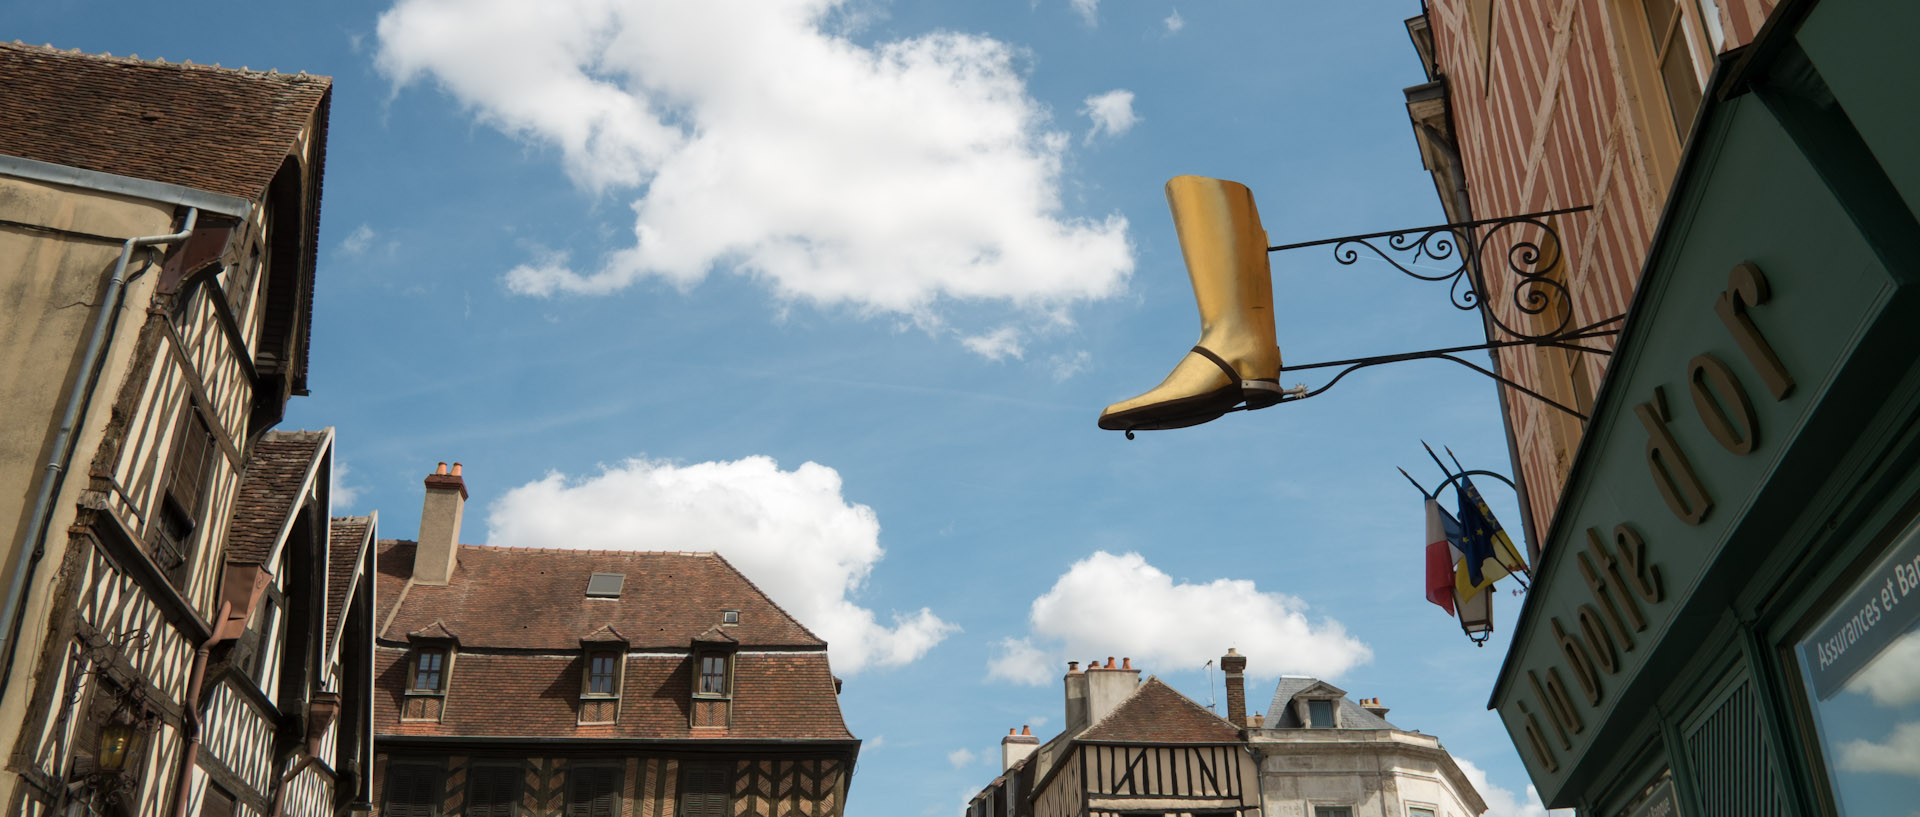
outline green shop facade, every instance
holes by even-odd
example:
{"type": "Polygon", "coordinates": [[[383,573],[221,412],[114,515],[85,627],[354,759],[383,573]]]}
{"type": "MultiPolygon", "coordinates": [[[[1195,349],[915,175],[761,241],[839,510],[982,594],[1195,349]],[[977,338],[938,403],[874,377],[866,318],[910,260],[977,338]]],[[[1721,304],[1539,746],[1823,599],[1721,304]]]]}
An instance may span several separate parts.
{"type": "Polygon", "coordinates": [[[1491,700],[1547,805],[1598,817],[1895,816],[1920,813],[1920,219],[1920,3],[1888,0],[1783,1],[1754,43],[1722,58],[1702,107],[1629,313],[1491,700]]]}

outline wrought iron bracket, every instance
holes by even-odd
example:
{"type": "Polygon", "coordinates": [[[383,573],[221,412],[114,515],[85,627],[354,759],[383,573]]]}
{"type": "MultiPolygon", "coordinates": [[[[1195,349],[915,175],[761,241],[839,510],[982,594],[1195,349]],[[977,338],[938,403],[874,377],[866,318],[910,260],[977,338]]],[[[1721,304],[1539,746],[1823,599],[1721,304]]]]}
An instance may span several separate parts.
{"type": "Polygon", "coordinates": [[[1582,412],[1457,355],[1464,352],[1487,351],[1523,346],[1559,348],[1588,354],[1611,355],[1611,349],[1582,342],[1618,335],[1624,313],[1576,326],[1571,295],[1558,271],[1566,255],[1553,219],[1591,211],[1590,205],[1506,217],[1428,226],[1270,246],[1271,253],[1331,245],[1336,262],[1348,267],[1367,257],[1378,258],[1413,279],[1449,283],[1449,302],[1458,310],[1480,312],[1487,339],[1486,343],[1286,366],[1281,373],[1342,367],[1332,378],[1314,389],[1301,384],[1284,391],[1281,403],[1295,402],[1324,393],[1348,374],[1363,368],[1406,361],[1438,359],[1454,362],[1574,417],[1589,419],[1582,412]],[[1488,284],[1491,270],[1513,279],[1507,294],[1521,320],[1511,323],[1494,307],[1494,289],[1488,284]],[[1451,263],[1452,267],[1429,271],[1421,262],[1451,263]],[[1503,259],[1490,269],[1488,258],[1503,259]]]}

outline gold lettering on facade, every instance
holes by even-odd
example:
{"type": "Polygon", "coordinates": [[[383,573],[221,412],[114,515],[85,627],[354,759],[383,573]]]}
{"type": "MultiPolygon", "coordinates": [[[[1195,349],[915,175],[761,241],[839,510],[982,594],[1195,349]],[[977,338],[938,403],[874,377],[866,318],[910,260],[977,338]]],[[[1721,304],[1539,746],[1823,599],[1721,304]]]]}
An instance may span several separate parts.
{"type": "Polygon", "coordinates": [[[1550,626],[1562,653],[1566,658],[1570,668],[1585,698],[1590,705],[1597,706],[1601,699],[1601,689],[1598,675],[1584,645],[1577,639],[1566,633],[1560,621],[1556,618],[1550,620],[1550,626]]]}
{"type": "Polygon", "coordinates": [[[1647,431],[1646,460],[1655,485],[1676,516],[1689,525],[1700,525],[1712,507],[1712,501],[1684,453],[1680,449],[1666,423],[1671,419],[1663,388],[1656,387],[1653,401],[1635,406],[1634,411],[1647,431]]]}
{"type": "Polygon", "coordinates": [[[1689,362],[1689,382],[1694,405],[1703,423],[1724,448],[1738,455],[1748,454],[1756,447],[1759,429],[1754,406],[1736,377],[1726,364],[1711,354],[1699,354],[1689,362]]]}
{"type": "Polygon", "coordinates": [[[1598,669],[1610,675],[1618,672],[1620,668],[1618,653],[1616,646],[1602,619],[1598,610],[1591,604],[1583,604],[1576,609],[1576,620],[1578,627],[1598,669]]]}
{"type": "Polygon", "coordinates": [[[1641,536],[1629,524],[1623,523],[1613,528],[1620,562],[1625,565],[1629,582],[1641,599],[1650,604],[1662,602],[1664,595],[1659,568],[1646,559],[1646,544],[1641,536]]]}
{"type": "Polygon", "coordinates": [[[1733,268],[1727,289],[1719,296],[1713,309],[1729,330],[1747,358],[1759,372],[1776,400],[1781,400],[1790,394],[1795,385],[1794,379],[1747,313],[1748,308],[1766,303],[1770,296],[1770,287],[1763,273],[1753,263],[1741,263],[1733,268]]]}
{"type": "MultiPolygon", "coordinates": [[[[1539,762],[1549,774],[1558,770],[1557,759],[1547,745],[1541,733],[1538,722],[1522,701],[1517,704],[1525,718],[1524,733],[1539,762]]],[[[1563,735],[1562,744],[1566,743],[1563,735]]]]}

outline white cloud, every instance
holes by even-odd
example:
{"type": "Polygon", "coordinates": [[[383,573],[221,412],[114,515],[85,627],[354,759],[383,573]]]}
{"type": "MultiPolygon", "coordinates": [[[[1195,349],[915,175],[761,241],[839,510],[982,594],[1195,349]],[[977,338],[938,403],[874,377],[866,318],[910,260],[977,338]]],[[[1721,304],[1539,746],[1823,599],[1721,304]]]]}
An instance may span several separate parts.
{"type": "Polygon", "coordinates": [[[940,619],[928,608],[892,614],[890,626],[853,600],[882,556],[877,517],[870,507],[845,500],[840,476],[833,468],[809,462],[784,472],[772,458],[757,456],[734,461],[681,465],[639,458],[604,467],[597,475],[573,479],[557,472],[509,491],[489,507],[488,522],[491,545],[642,550],[713,550],[722,555],[800,622],[828,641],[835,670],[850,674],[872,666],[902,665],[917,660],[959,628],[940,619]]]}
{"type": "Polygon", "coordinates": [[[351,470],[346,463],[336,458],[332,464],[329,481],[329,491],[331,511],[336,514],[353,508],[364,486],[353,485],[348,482],[351,470]]]}
{"type": "Polygon", "coordinates": [[[1231,646],[1250,656],[1249,674],[1267,677],[1293,671],[1330,679],[1371,658],[1371,650],[1331,619],[1309,622],[1306,603],[1287,594],[1259,591],[1251,580],[1218,579],[1207,583],[1178,582],[1136,553],[1117,555],[1101,551],[1077,562],[1031,605],[1028,637],[1002,639],[988,666],[989,677],[1027,684],[1045,683],[1064,671],[1064,661],[1124,655],[1148,672],[1161,674],[1198,669],[1231,646]]]}
{"type": "Polygon", "coordinates": [[[1866,692],[1879,707],[1899,708],[1920,701],[1920,631],[1905,633],[1878,656],[1848,684],[1847,690],[1866,692]]]}
{"type": "Polygon", "coordinates": [[[398,86],[431,82],[469,108],[478,120],[533,144],[555,148],[574,183],[595,193],[633,192],[635,244],[583,269],[558,254],[537,258],[507,274],[509,289],[531,295],[612,293],[649,277],[688,287],[718,269],[751,276],[788,300],[924,319],[944,300],[1002,303],[1041,322],[1046,311],[1118,293],[1134,266],[1125,217],[1075,218],[1062,211],[1062,176],[1068,136],[1049,129],[1047,108],[1029,96],[1017,48],[983,36],[941,31],[869,46],[849,41],[833,23],[846,0],[745,0],[687,3],[674,0],[400,0],[379,19],[378,67],[398,86]]]}
{"type": "Polygon", "coordinates": [[[869,753],[874,750],[881,748],[885,745],[885,736],[882,734],[877,734],[863,741],[862,746],[862,750],[869,753]]]}
{"type": "Polygon", "coordinates": [[[1008,357],[1019,359],[1023,357],[1024,350],[1019,329],[1009,326],[1003,326],[985,334],[963,338],[962,342],[969,350],[990,360],[998,361],[1008,357]]]}
{"type": "Polygon", "coordinates": [[[374,230],[368,225],[363,223],[350,232],[347,237],[343,239],[340,246],[342,251],[349,256],[357,256],[363,254],[369,249],[376,234],[374,230]]]}
{"type": "Polygon", "coordinates": [[[1169,34],[1178,33],[1186,24],[1176,8],[1172,10],[1171,14],[1163,20],[1164,26],[1169,34]]]}
{"type": "Polygon", "coordinates": [[[1920,722],[1905,722],[1897,725],[1883,744],[1862,739],[1852,740],[1842,745],[1839,766],[1848,771],[1862,773],[1888,773],[1920,778],[1920,722]]]}
{"type": "Polygon", "coordinates": [[[1087,97],[1081,112],[1094,122],[1086,137],[1088,142],[1103,133],[1112,137],[1120,137],[1141,119],[1133,111],[1134,94],[1129,90],[1118,89],[1104,93],[1087,97]]]}
{"type": "Polygon", "coordinates": [[[1489,807],[1480,817],[1574,817],[1576,811],[1569,809],[1549,811],[1540,799],[1535,786],[1527,785],[1524,799],[1516,795],[1511,791],[1492,784],[1483,770],[1465,758],[1455,755],[1454,759],[1464,775],[1489,807]]]}
{"type": "Polygon", "coordinates": [[[1085,350],[1078,350],[1070,355],[1054,355],[1049,358],[1052,379],[1056,382],[1063,382],[1086,370],[1092,360],[1089,352],[1085,350]]]}
{"type": "Polygon", "coordinates": [[[1099,0],[1070,0],[1070,4],[1073,10],[1081,16],[1087,26],[1097,26],[1098,20],[1098,10],[1099,0]]]}
{"type": "Polygon", "coordinates": [[[1048,716],[1042,715],[1033,715],[1024,723],[1038,734],[1038,730],[1042,729],[1049,720],[1048,716]]]}
{"type": "Polygon", "coordinates": [[[964,768],[974,763],[977,758],[977,754],[966,748],[959,748],[947,754],[947,761],[956,769],[964,768]]]}

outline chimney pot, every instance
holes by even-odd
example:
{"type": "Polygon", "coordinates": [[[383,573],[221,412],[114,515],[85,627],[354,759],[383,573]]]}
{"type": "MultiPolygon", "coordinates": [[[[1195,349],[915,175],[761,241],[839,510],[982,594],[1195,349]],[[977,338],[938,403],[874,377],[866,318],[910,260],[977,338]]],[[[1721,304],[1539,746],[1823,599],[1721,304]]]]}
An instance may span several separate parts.
{"type": "Polygon", "coordinates": [[[1079,662],[1075,661],[1069,661],[1068,664],[1069,669],[1068,670],[1069,673],[1075,673],[1079,672],[1079,662]]]}
{"type": "Polygon", "coordinates": [[[436,475],[448,475],[448,464],[445,462],[439,462],[434,473],[436,475]]]}
{"type": "Polygon", "coordinates": [[[1113,656],[1109,656],[1106,660],[1105,668],[1110,669],[1115,669],[1115,660],[1113,656]]]}
{"type": "Polygon", "coordinates": [[[451,472],[451,476],[460,476],[462,472],[462,465],[457,462],[452,465],[451,472]]]}
{"type": "Polygon", "coordinates": [[[1032,734],[1028,725],[1022,725],[1020,734],[1023,736],[1031,736],[1032,734]]]}
{"type": "Polygon", "coordinates": [[[1131,670],[1132,668],[1130,664],[1130,657],[1123,657],[1121,669],[1126,670],[1131,670]]]}

